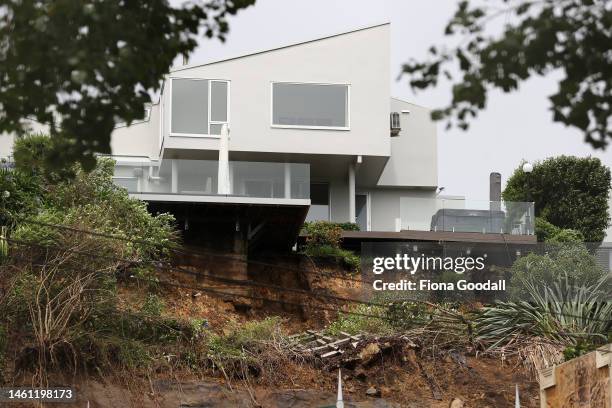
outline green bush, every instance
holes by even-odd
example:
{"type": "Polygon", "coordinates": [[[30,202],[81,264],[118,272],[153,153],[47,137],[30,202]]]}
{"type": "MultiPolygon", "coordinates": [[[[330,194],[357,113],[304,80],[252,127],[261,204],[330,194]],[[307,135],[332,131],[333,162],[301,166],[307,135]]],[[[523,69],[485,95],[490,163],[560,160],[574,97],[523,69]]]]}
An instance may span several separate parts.
{"type": "Polygon", "coordinates": [[[407,330],[421,326],[428,320],[430,314],[425,304],[420,302],[400,301],[390,302],[384,316],[388,319],[390,325],[397,330],[407,330]]]}
{"type": "Polygon", "coordinates": [[[588,339],[578,339],[574,345],[567,346],[563,351],[563,355],[566,362],[570,360],[591,352],[597,349],[599,346],[598,344],[593,342],[588,339]]]}
{"type": "Polygon", "coordinates": [[[18,138],[14,141],[13,150],[13,155],[17,171],[25,174],[29,173],[42,176],[47,174],[49,156],[48,153],[51,147],[52,139],[48,136],[41,134],[33,134],[18,138]]]}
{"type": "Polygon", "coordinates": [[[320,221],[309,223],[304,225],[303,230],[306,235],[306,246],[322,246],[339,247],[342,239],[342,230],[340,226],[333,223],[320,221]]]}
{"type": "Polygon", "coordinates": [[[343,223],[334,223],[337,225],[344,231],[360,231],[360,228],[358,224],[356,223],[347,222],[343,223]]]}
{"type": "Polygon", "coordinates": [[[540,217],[535,217],[535,230],[537,238],[539,242],[545,242],[560,231],[560,228],[556,227],[551,223],[540,217]]]}
{"type": "Polygon", "coordinates": [[[206,342],[208,350],[207,357],[214,366],[220,368],[226,376],[232,377],[237,376],[244,377],[250,374],[270,376],[278,375],[281,368],[287,364],[286,357],[282,352],[283,346],[287,341],[286,337],[282,334],[280,326],[281,320],[277,317],[268,317],[260,321],[254,320],[241,324],[235,321],[230,322],[222,334],[211,333],[206,342]]]}
{"type": "Polygon", "coordinates": [[[322,221],[317,222],[305,223],[302,230],[303,233],[307,234],[305,247],[303,249],[303,253],[312,257],[326,257],[338,259],[342,262],[344,266],[354,271],[359,271],[361,262],[360,258],[351,251],[340,248],[342,237],[343,226],[352,229],[354,224],[349,223],[341,224],[322,221]]]}
{"type": "Polygon", "coordinates": [[[582,285],[592,285],[598,282],[606,273],[598,263],[594,256],[584,244],[575,242],[557,242],[553,241],[544,245],[544,254],[530,253],[517,259],[510,269],[511,276],[510,283],[510,294],[513,299],[524,299],[529,293],[526,287],[530,285],[553,284],[567,279],[571,284],[582,285]]]}
{"type": "MultiPolygon", "coordinates": [[[[48,370],[72,367],[103,367],[115,363],[125,368],[146,367],[155,347],[163,344],[187,342],[193,337],[192,325],[162,317],[163,303],[155,294],[149,296],[138,313],[120,309],[117,294],[117,273],[145,261],[159,260],[167,257],[177,241],[173,217],[167,214],[151,215],[143,202],[130,198],[127,192],[114,184],[112,179],[114,163],[108,159],[100,159],[92,171],[86,172],[76,166],[71,167],[71,177],[45,170],[44,150],[47,139],[40,137],[19,139],[15,170],[0,173],[0,188],[18,190],[13,196],[27,204],[21,207],[17,201],[4,203],[11,214],[3,213],[12,225],[9,238],[38,245],[12,244],[7,261],[13,263],[4,276],[10,289],[0,307],[0,324],[10,328],[19,327],[23,335],[21,349],[17,351],[18,358],[25,358],[32,348],[43,357],[32,362],[32,367],[42,380],[48,370]]],[[[146,268],[138,268],[137,274],[151,272],[146,268]]]]}
{"type": "Polygon", "coordinates": [[[116,256],[141,260],[157,259],[166,256],[176,244],[177,236],[174,229],[174,217],[169,214],[152,215],[147,211],[146,203],[129,197],[127,192],[113,183],[112,178],[114,164],[111,160],[101,159],[95,169],[89,173],[76,169],[74,179],[61,181],[56,184],[44,187],[50,192],[45,196],[45,208],[27,218],[32,221],[20,223],[12,236],[15,239],[47,245],[62,245],[62,239],[78,234],[84,237],[92,235],[85,233],[68,233],[66,229],[45,225],[48,224],[84,230],[90,230],[115,236],[119,239],[96,237],[97,241],[113,247],[116,256]]]}
{"type": "Polygon", "coordinates": [[[576,230],[560,228],[540,217],[536,217],[535,222],[535,231],[539,242],[584,242],[584,237],[582,233],[576,230]]]}
{"type": "Polygon", "coordinates": [[[344,231],[359,231],[360,229],[359,225],[355,223],[346,222],[342,223],[331,222],[327,221],[315,221],[311,222],[305,222],[302,227],[302,233],[309,234],[312,229],[320,228],[320,225],[326,225],[339,228],[344,231]]]}
{"type": "Polygon", "coordinates": [[[374,305],[359,304],[351,308],[350,313],[346,313],[340,312],[336,320],[330,324],[326,330],[330,335],[339,335],[341,331],[353,335],[361,333],[367,334],[380,335],[391,334],[393,331],[393,327],[387,320],[387,311],[385,307],[374,305]]]}
{"type": "Polygon", "coordinates": [[[315,246],[317,245],[307,245],[303,250],[303,253],[314,258],[333,258],[339,260],[343,265],[345,267],[353,271],[360,271],[361,259],[351,251],[340,248],[327,245],[315,246]]]}
{"type": "Polygon", "coordinates": [[[14,218],[15,215],[26,216],[36,213],[43,206],[44,187],[39,178],[17,171],[4,168],[0,170],[0,225],[12,225],[16,222],[14,218]]]}
{"type": "Polygon", "coordinates": [[[159,317],[163,312],[165,308],[165,304],[162,299],[158,296],[154,294],[148,294],[148,296],[141,308],[142,313],[148,316],[159,317]]]}
{"type": "Polygon", "coordinates": [[[585,241],[584,237],[581,232],[571,229],[561,229],[549,239],[548,238],[548,242],[555,243],[580,243],[585,241]]]}

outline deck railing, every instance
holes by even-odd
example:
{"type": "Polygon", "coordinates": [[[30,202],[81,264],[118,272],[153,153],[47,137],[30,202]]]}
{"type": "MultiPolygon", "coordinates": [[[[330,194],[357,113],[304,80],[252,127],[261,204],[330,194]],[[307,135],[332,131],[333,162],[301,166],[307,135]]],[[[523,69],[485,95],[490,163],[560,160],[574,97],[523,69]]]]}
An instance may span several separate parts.
{"type": "Polygon", "coordinates": [[[133,159],[116,160],[113,180],[133,194],[161,194],[237,196],[242,197],[310,199],[310,170],[308,164],[298,163],[229,161],[226,171],[228,186],[220,186],[219,179],[219,162],[215,160],[200,160],[166,159],[159,162],[133,159]]]}
{"type": "Polygon", "coordinates": [[[425,198],[401,197],[400,202],[400,221],[398,227],[402,230],[461,232],[497,233],[520,235],[534,235],[534,202],[482,201],[459,199],[425,198]]]}

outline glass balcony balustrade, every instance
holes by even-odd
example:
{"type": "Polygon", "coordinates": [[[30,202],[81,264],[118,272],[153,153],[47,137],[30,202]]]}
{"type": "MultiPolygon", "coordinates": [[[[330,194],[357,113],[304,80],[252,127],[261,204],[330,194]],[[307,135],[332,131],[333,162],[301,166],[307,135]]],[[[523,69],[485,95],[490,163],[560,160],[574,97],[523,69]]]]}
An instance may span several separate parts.
{"type": "Polygon", "coordinates": [[[401,197],[400,202],[400,218],[401,230],[460,232],[495,233],[500,233],[518,235],[534,235],[534,202],[480,201],[457,199],[425,198],[401,197]]]}
{"type": "Polygon", "coordinates": [[[228,187],[219,184],[219,162],[215,160],[199,160],[165,159],[160,162],[117,160],[113,179],[115,183],[125,188],[132,194],[163,194],[210,196],[220,196],[291,199],[310,199],[310,164],[293,163],[230,161],[222,174],[228,174],[227,179],[228,187]]]}

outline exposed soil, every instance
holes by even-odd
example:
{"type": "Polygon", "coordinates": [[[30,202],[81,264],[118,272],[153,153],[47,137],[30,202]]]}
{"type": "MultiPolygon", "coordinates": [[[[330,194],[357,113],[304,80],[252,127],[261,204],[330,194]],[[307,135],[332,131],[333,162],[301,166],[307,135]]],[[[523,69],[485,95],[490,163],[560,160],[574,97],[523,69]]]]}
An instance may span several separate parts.
{"type": "MultiPolygon", "coordinates": [[[[335,406],[337,383],[337,365],[343,366],[343,388],[346,407],[418,407],[447,408],[453,399],[458,398],[465,403],[464,407],[514,407],[515,384],[519,384],[522,407],[538,407],[539,385],[523,368],[520,362],[506,361],[504,366],[500,360],[463,354],[461,350],[455,350],[454,354],[441,352],[431,356],[417,348],[380,354],[366,364],[316,364],[292,362],[287,365],[273,383],[255,378],[248,383],[238,379],[229,384],[220,374],[210,373],[198,378],[192,373],[158,373],[152,378],[114,379],[80,379],[77,402],[71,405],[48,404],[53,407],[72,406],[97,408],[132,407],[317,407],[335,406]],[[367,390],[376,390],[376,396],[368,396],[367,390]]],[[[161,285],[158,294],[165,302],[165,314],[187,319],[206,319],[211,330],[221,332],[229,321],[234,320],[242,322],[273,315],[283,317],[283,329],[289,334],[302,332],[307,329],[322,328],[336,317],[334,311],[322,311],[308,305],[322,305],[324,301],[332,309],[341,306],[339,302],[321,297],[312,299],[296,294],[284,295],[283,300],[306,304],[301,308],[286,307],[280,303],[253,300],[245,302],[229,295],[224,298],[196,289],[204,284],[228,291],[237,287],[178,273],[164,278],[171,278],[176,286],[161,285]]],[[[278,282],[288,287],[345,297],[357,297],[361,292],[360,284],[340,268],[330,263],[321,271],[303,276],[290,272],[281,277],[264,270],[249,269],[249,278],[270,283],[278,282]]],[[[120,297],[127,307],[139,307],[148,295],[146,290],[133,284],[120,288],[120,297]]],[[[251,288],[248,294],[273,298],[275,292],[264,288],[251,288]]]]}
{"type": "MultiPolygon", "coordinates": [[[[343,367],[344,396],[356,406],[371,407],[397,406],[406,407],[447,407],[455,397],[465,402],[465,407],[514,407],[515,384],[519,385],[522,407],[538,407],[539,386],[519,362],[504,362],[497,359],[460,355],[465,360],[459,361],[444,353],[434,356],[422,354],[417,350],[403,355],[383,355],[368,366],[343,367]],[[367,396],[366,391],[373,387],[381,394],[374,398],[367,396]]],[[[248,390],[240,380],[230,385],[218,377],[196,381],[185,378],[180,385],[175,381],[159,380],[153,382],[155,401],[163,407],[178,406],[204,407],[229,406],[256,406],[253,400],[265,407],[317,407],[334,404],[337,385],[337,372],[333,367],[315,368],[311,365],[294,363],[284,369],[284,376],[271,386],[251,383],[248,390]],[[202,394],[207,395],[204,402],[202,394]]],[[[222,299],[196,290],[177,287],[164,287],[163,294],[167,314],[187,318],[206,318],[212,330],[221,330],[229,320],[245,321],[273,315],[284,317],[284,329],[289,334],[322,327],[336,316],[330,311],[319,312],[316,316],[303,311],[299,313],[287,311],[273,302],[265,304],[253,300],[247,311],[236,309],[233,298],[222,299]]],[[[361,286],[356,278],[332,264],[328,264],[318,273],[295,279],[293,287],[344,297],[357,297],[361,292],[361,286]]],[[[90,386],[92,399],[101,407],[109,407],[98,396],[102,392],[120,395],[120,388],[105,388],[99,384],[90,386]]],[[[136,304],[142,301],[145,291],[121,290],[125,301],[136,304]]],[[[192,277],[179,276],[173,276],[177,283],[188,286],[194,282],[192,277]]],[[[273,291],[255,287],[251,292],[273,298],[273,291]]],[[[304,297],[293,297],[301,303],[308,303],[304,297]]],[[[338,307],[338,302],[328,301],[328,306],[338,307]]],[[[283,284],[288,286],[292,281],[285,276],[283,284]]],[[[267,282],[279,280],[268,275],[267,282]]],[[[250,278],[258,278],[251,272],[250,278]]],[[[137,405],[145,402],[140,399],[137,405]]]]}

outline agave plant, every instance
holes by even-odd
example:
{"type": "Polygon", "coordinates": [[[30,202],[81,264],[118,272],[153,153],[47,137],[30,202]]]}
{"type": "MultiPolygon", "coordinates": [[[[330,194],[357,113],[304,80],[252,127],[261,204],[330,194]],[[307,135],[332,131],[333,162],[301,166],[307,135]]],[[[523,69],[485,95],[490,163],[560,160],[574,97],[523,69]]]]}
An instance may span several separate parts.
{"type": "Polygon", "coordinates": [[[595,343],[604,343],[612,330],[612,301],[610,297],[609,280],[606,276],[594,285],[572,286],[567,278],[561,280],[550,286],[537,287],[533,284],[527,284],[526,288],[531,297],[532,301],[502,302],[487,308],[476,318],[475,326],[476,340],[489,349],[505,346],[519,339],[527,339],[532,338],[547,339],[559,345],[572,345],[585,340],[595,343]]]}

